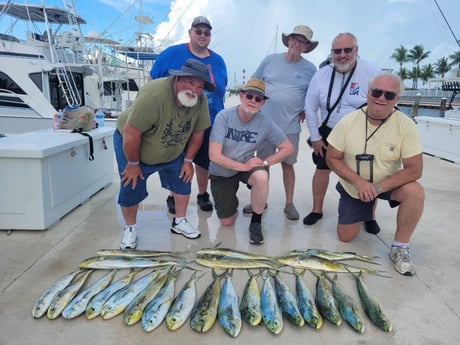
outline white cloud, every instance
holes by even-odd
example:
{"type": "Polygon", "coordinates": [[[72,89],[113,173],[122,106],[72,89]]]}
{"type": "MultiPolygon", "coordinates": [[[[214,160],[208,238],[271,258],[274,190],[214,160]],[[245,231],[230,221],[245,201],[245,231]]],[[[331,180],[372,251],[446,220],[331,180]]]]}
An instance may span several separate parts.
{"type": "MultiPolygon", "coordinates": [[[[440,57],[452,54],[457,48],[440,13],[431,0],[375,0],[371,1],[349,0],[338,1],[334,0],[313,1],[297,0],[221,0],[217,1],[197,0],[177,0],[172,2],[168,21],[160,24],[155,31],[158,46],[166,36],[168,44],[189,41],[187,32],[194,17],[200,15],[207,16],[213,26],[213,34],[210,48],[222,55],[227,65],[230,85],[241,78],[243,68],[248,76],[256,69],[262,58],[268,54],[285,51],[281,38],[281,32],[290,32],[295,25],[302,24],[309,25],[314,31],[313,39],[321,41],[319,45],[312,53],[303,56],[317,65],[328,55],[332,39],[340,32],[353,32],[358,38],[360,49],[360,55],[384,68],[398,68],[397,63],[390,58],[394,50],[402,44],[409,49],[418,44],[423,44],[426,50],[432,51],[428,62],[435,63],[440,57]]],[[[455,0],[437,0],[445,13],[460,13],[460,4],[455,0]]],[[[451,15],[452,25],[456,24],[460,36],[460,26],[457,18],[451,15]]]]}

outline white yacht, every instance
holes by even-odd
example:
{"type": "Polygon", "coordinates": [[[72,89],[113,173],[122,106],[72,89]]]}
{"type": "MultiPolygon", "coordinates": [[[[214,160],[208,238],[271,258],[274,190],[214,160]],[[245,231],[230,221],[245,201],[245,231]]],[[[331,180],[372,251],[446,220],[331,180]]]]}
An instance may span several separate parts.
{"type": "MultiPolygon", "coordinates": [[[[0,134],[22,133],[51,127],[54,114],[68,106],[87,106],[97,109],[104,109],[108,117],[116,114],[130,105],[139,88],[146,80],[146,68],[140,68],[132,62],[128,63],[118,51],[117,42],[98,37],[84,37],[79,26],[87,22],[76,14],[71,1],[63,1],[64,8],[42,5],[20,4],[9,2],[0,4],[0,15],[13,17],[15,22],[22,21],[33,22],[27,27],[42,28],[42,32],[26,32],[26,39],[21,39],[9,32],[0,35],[0,134]],[[92,47],[95,54],[88,56],[88,47],[92,47]],[[106,55],[107,51],[115,52],[113,56],[106,55]],[[103,51],[102,45],[111,47],[103,51]]],[[[149,51],[149,55],[138,55],[138,59],[155,59],[156,54],[149,51]]],[[[124,54],[126,58],[132,58],[129,54],[124,54]]]]}

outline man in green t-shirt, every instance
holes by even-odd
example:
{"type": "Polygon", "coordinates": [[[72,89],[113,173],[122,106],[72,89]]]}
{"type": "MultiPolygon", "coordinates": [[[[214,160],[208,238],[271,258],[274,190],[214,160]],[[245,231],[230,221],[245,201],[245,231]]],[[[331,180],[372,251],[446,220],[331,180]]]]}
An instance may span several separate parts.
{"type": "Polygon", "coordinates": [[[170,230],[174,233],[193,239],[201,235],[198,229],[187,222],[186,213],[191,191],[191,183],[194,172],[192,161],[202,142],[204,130],[210,126],[210,120],[206,97],[202,90],[213,91],[215,86],[209,82],[209,74],[206,66],[197,60],[187,59],[180,70],[169,70],[171,77],[158,79],[150,82],[141,89],[133,105],[128,109],[121,113],[117,121],[117,130],[114,135],[114,145],[119,173],[121,180],[118,200],[125,223],[120,246],[121,249],[134,249],[137,245],[136,226],[139,203],[147,197],[147,177],[158,171],[162,187],[172,192],[176,202],[176,216],[173,220],[170,230]]]}

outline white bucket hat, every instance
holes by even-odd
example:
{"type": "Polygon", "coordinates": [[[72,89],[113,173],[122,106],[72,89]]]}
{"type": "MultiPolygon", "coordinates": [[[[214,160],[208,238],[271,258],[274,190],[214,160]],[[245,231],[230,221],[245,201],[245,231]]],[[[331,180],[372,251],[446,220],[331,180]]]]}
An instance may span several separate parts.
{"type": "Polygon", "coordinates": [[[317,41],[313,41],[312,38],[313,34],[313,30],[309,27],[304,25],[299,25],[294,28],[293,32],[292,32],[288,34],[282,33],[282,41],[285,46],[288,47],[288,38],[292,35],[300,35],[305,37],[310,43],[303,52],[304,53],[308,53],[315,49],[318,46],[319,42],[317,41]]]}

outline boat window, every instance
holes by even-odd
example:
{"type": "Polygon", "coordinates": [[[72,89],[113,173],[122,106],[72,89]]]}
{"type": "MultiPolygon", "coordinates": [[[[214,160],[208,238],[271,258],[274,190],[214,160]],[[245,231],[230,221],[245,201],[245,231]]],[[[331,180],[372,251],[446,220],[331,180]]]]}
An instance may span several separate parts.
{"type": "MultiPolygon", "coordinates": [[[[139,91],[139,89],[134,79],[129,79],[129,91],[139,91]]],[[[123,90],[128,90],[128,83],[124,82],[122,85],[123,90]]]]}
{"type": "Polygon", "coordinates": [[[3,91],[7,91],[11,93],[20,94],[26,94],[9,76],[2,72],[0,72],[0,90],[3,91]]]}
{"type": "Polygon", "coordinates": [[[0,40],[6,41],[17,42],[21,42],[16,37],[6,34],[4,34],[0,33],[0,40]]]}
{"type": "Polygon", "coordinates": [[[42,73],[32,73],[29,75],[32,80],[37,87],[43,92],[42,81],[42,73]]]}

